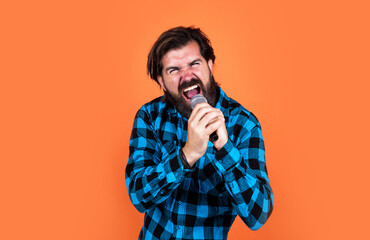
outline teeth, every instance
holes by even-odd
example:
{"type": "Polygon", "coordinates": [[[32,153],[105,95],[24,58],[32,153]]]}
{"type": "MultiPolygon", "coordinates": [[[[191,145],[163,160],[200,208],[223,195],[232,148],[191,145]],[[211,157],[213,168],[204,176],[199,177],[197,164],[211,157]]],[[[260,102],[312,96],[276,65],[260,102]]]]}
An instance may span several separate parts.
{"type": "Polygon", "coordinates": [[[186,92],[194,89],[198,87],[197,85],[194,85],[192,86],[185,89],[184,88],[184,92],[186,92]]]}

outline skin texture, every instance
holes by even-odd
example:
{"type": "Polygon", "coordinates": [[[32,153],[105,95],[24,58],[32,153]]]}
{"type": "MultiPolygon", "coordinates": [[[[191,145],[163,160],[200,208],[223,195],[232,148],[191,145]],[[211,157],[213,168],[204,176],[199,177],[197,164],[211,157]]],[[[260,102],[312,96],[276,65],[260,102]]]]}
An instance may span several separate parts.
{"type": "MultiPolygon", "coordinates": [[[[163,56],[162,61],[163,67],[162,76],[158,76],[158,80],[162,88],[170,94],[178,97],[182,97],[183,103],[190,105],[190,100],[183,94],[183,90],[180,86],[189,82],[195,78],[200,80],[205,87],[209,86],[210,76],[213,72],[213,64],[212,60],[206,61],[200,53],[199,45],[195,41],[191,41],[186,45],[178,49],[174,49],[169,51],[163,56]]],[[[228,140],[228,135],[226,129],[224,117],[222,113],[219,109],[213,107],[207,103],[200,103],[195,106],[188,120],[188,138],[183,151],[190,166],[194,165],[198,159],[204,155],[208,145],[209,137],[215,130],[219,138],[213,142],[214,146],[219,150],[225,145],[228,140]]],[[[200,87],[201,95],[204,90],[200,87]]]]}

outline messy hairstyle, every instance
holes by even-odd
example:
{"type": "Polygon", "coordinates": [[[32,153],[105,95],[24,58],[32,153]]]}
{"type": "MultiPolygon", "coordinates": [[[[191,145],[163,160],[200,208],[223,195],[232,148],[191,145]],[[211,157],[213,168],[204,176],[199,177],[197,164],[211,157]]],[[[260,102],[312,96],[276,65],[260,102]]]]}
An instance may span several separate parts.
{"type": "Polygon", "coordinates": [[[162,76],[163,65],[162,64],[162,57],[169,51],[174,49],[178,49],[186,45],[192,41],[196,41],[200,48],[200,52],[203,57],[206,61],[212,60],[212,62],[215,62],[215,57],[214,52],[209,39],[199,28],[192,27],[183,27],[181,26],[170,29],[162,34],[154,44],[148,55],[147,68],[147,72],[153,80],[155,80],[158,84],[157,76],[162,76]]]}

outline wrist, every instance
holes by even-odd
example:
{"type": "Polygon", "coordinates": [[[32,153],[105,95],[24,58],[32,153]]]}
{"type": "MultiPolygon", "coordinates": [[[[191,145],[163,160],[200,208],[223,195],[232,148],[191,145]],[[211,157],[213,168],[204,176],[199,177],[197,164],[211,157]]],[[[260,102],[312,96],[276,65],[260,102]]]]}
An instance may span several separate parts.
{"type": "Polygon", "coordinates": [[[198,159],[191,154],[191,152],[187,149],[186,145],[181,149],[187,162],[191,168],[193,167],[195,163],[198,159]]]}
{"type": "Polygon", "coordinates": [[[179,152],[180,159],[185,169],[192,169],[193,167],[189,165],[189,164],[184,153],[182,149],[180,149],[179,152]]]}

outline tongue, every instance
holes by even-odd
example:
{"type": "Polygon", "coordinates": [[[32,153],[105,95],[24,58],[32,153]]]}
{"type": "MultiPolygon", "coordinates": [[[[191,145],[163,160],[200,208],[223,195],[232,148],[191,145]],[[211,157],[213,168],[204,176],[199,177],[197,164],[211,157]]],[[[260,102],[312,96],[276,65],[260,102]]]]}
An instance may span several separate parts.
{"type": "Polygon", "coordinates": [[[184,93],[185,97],[189,99],[191,99],[194,95],[198,94],[198,89],[196,88],[197,89],[190,90],[184,93]]]}

